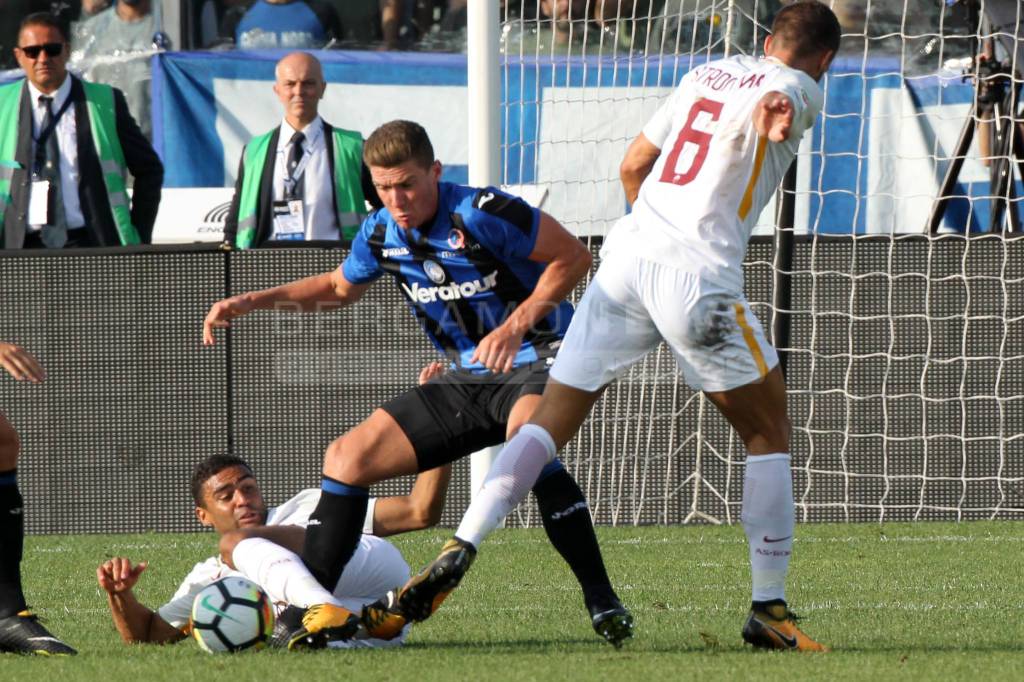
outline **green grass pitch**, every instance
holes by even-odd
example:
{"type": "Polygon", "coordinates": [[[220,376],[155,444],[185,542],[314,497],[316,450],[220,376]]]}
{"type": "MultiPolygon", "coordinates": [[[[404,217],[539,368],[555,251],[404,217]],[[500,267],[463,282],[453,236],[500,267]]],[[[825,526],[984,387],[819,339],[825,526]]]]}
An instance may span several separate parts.
{"type": "MultiPolygon", "coordinates": [[[[824,655],[753,652],[738,637],[749,599],[747,549],[741,527],[648,527],[598,530],[614,584],[636,617],[636,637],[619,652],[599,641],[590,629],[574,579],[538,530],[502,530],[490,538],[465,582],[430,621],[416,627],[404,649],[375,651],[265,652],[210,656],[190,641],[167,647],[122,645],[112,626],[104,598],[95,582],[95,567],[112,554],[151,562],[136,591],[142,602],[155,607],[168,598],[192,564],[213,553],[213,535],[179,534],[29,537],[23,567],[29,600],[53,631],[81,650],[78,658],[50,659],[0,655],[0,680],[116,681],[269,680],[589,680],[772,679],[971,680],[1024,679],[1024,523],[799,525],[788,595],[807,632],[835,649],[824,655]]],[[[414,570],[434,557],[448,531],[435,531],[395,539],[414,570]]]]}

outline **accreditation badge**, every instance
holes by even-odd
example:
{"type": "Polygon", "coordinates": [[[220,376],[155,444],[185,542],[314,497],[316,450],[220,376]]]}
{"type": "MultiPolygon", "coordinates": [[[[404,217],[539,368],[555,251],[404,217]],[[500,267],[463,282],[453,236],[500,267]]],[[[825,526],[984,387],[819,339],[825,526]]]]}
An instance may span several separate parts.
{"type": "Polygon", "coordinates": [[[273,201],[274,240],[303,240],[305,236],[304,209],[302,200],[295,199],[284,201],[273,201]]]}

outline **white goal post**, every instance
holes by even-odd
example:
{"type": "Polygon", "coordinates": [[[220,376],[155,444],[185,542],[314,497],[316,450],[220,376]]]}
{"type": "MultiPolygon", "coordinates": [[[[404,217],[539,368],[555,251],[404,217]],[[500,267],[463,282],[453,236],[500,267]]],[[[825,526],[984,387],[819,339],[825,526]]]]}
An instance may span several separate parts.
{"type": "MultiPolygon", "coordinates": [[[[1022,67],[1007,45],[1022,44],[1021,14],[999,22],[987,19],[983,0],[948,9],[944,0],[830,1],[844,28],[843,46],[830,74],[824,78],[825,108],[797,156],[792,266],[783,269],[771,240],[777,222],[774,205],[765,211],[747,257],[747,295],[766,330],[783,314],[793,329],[788,340],[775,341],[787,358],[795,492],[799,519],[829,521],[1024,518],[1024,243],[1019,238],[1021,185],[1019,106],[1009,99],[975,108],[979,92],[1018,90],[1022,67]],[[1006,68],[973,76],[970,58],[977,44],[1006,68]],[[949,185],[947,207],[928,230],[947,170],[957,158],[963,164],[949,185]],[[772,304],[776,278],[788,281],[793,297],[783,307],[772,304]],[[977,123],[973,144],[957,149],[966,121],[977,123]],[[982,23],[969,25],[961,10],[973,4],[981,8],[982,23]],[[1001,161],[1009,182],[995,183],[990,170],[1001,161]],[[1006,147],[990,136],[1001,116],[1006,147]],[[1004,216],[993,226],[989,218],[1001,204],[1004,216]]],[[[569,15],[551,16],[552,3],[529,0],[473,0],[470,12],[498,42],[483,54],[500,56],[500,139],[482,136],[501,151],[500,183],[539,188],[546,196],[544,208],[582,237],[601,238],[626,208],[617,172],[624,150],[657,106],[691,67],[728,54],[758,54],[780,0],[572,0],[569,15]],[[500,11],[499,31],[487,18],[500,11]]],[[[610,389],[563,458],[588,495],[597,522],[615,524],[737,521],[745,456],[741,445],[712,407],[678,380],[670,354],[663,347],[610,389]]],[[[509,523],[537,524],[535,506],[527,503],[509,523]]],[[[481,58],[470,23],[470,77],[481,58]]],[[[470,80],[470,98],[494,97],[470,80]]]]}

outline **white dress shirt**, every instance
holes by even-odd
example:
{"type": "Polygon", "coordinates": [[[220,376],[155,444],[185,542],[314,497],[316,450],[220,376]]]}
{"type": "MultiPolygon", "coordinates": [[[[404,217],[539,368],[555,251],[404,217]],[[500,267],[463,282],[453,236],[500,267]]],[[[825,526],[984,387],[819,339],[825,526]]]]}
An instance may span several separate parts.
{"type": "MultiPolygon", "coordinates": [[[[78,191],[80,174],[77,152],[77,133],[74,106],[72,103],[59,120],[54,133],[57,137],[60,159],[59,167],[64,208],[68,230],[84,227],[85,221],[81,208],[78,191]]],[[[39,97],[45,95],[32,84],[27,82],[32,105],[33,122],[31,159],[35,158],[36,140],[42,128],[42,123],[46,113],[46,105],[39,102],[39,97]]],[[[52,109],[55,116],[70,95],[72,79],[69,74],[56,91],[46,96],[53,96],[52,109]]],[[[30,225],[28,229],[36,232],[41,229],[42,225],[30,225]]]]}
{"type": "MultiPolygon", "coordinates": [[[[306,137],[302,143],[304,155],[309,157],[302,175],[304,185],[303,196],[303,215],[306,240],[338,240],[340,236],[334,205],[333,183],[328,161],[323,120],[318,116],[301,131],[306,137]]],[[[276,152],[273,177],[273,201],[285,200],[285,179],[288,175],[286,165],[291,148],[291,138],[297,131],[289,125],[287,121],[282,121],[276,152]]]]}

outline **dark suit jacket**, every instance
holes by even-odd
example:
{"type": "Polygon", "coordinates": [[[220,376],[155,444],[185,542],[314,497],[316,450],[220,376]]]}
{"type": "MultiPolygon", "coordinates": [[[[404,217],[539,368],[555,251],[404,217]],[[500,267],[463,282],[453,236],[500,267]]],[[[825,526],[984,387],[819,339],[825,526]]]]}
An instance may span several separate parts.
{"type": "MultiPolygon", "coordinates": [[[[130,114],[123,93],[115,87],[114,98],[117,131],[128,169],[134,177],[131,217],[143,243],[149,243],[159,204],[163,179],[163,164],[130,114]]],[[[64,115],[75,114],[79,173],[78,193],[86,226],[93,234],[99,246],[117,246],[121,244],[114,222],[90,126],[84,88],[77,77],[72,76],[71,94],[72,105],[64,115]]],[[[14,173],[11,185],[11,202],[4,214],[4,247],[10,249],[22,248],[25,234],[32,161],[32,115],[29,89],[25,85],[22,96],[16,159],[23,167],[14,173]]]]}
{"type": "MultiPolygon", "coordinates": [[[[253,246],[258,246],[269,240],[273,233],[272,203],[273,199],[273,176],[276,153],[280,135],[280,125],[274,131],[269,141],[268,152],[263,166],[258,193],[256,233],[253,246]]],[[[240,201],[244,172],[245,149],[243,149],[239,165],[234,192],[228,215],[225,220],[225,241],[233,245],[237,234],[240,201]]],[[[380,208],[382,204],[373,185],[368,168],[363,163],[361,182],[364,196],[374,208],[380,208]]],[[[337,213],[336,197],[333,191],[334,183],[334,152],[332,139],[333,127],[324,120],[324,140],[327,151],[327,159],[332,181],[332,197],[335,197],[335,213],[337,213]]]]}

